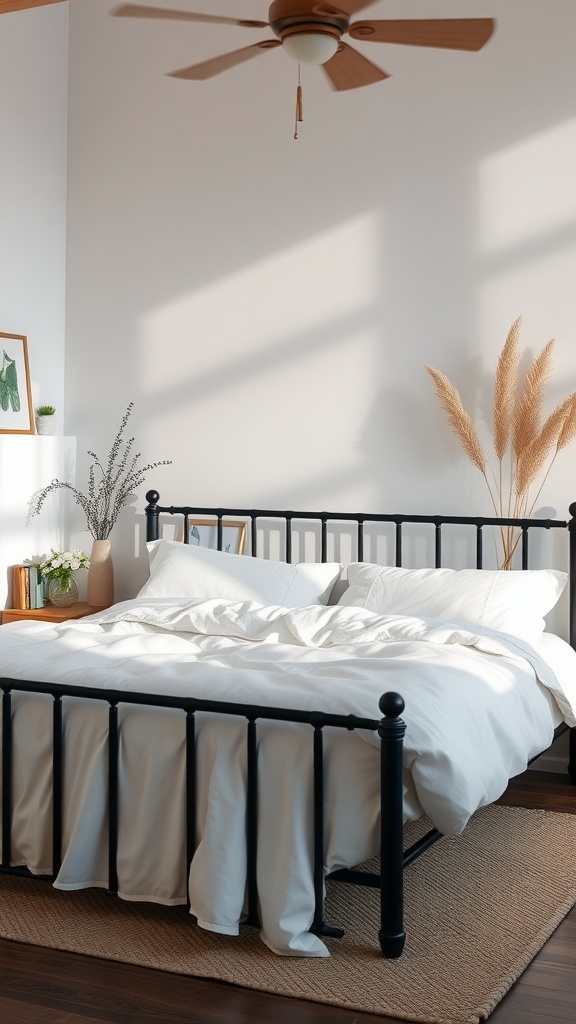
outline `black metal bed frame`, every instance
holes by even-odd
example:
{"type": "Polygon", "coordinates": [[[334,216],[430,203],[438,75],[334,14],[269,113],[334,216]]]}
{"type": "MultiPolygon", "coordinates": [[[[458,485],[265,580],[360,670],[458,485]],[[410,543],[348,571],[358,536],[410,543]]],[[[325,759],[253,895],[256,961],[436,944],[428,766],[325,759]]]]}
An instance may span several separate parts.
{"type": "MultiPolygon", "coordinates": [[[[384,957],[400,957],[406,940],[403,928],[403,869],[442,836],[435,828],[404,851],[403,847],[402,755],[405,724],[400,717],[405,707],[401,694],[385,693],[379,701],[380,719],[375,719],[247,704],[161,696],[144,693],[0,678],[2,697],[2,788],[1,803],[2,843],[0,873],[24,875],[54,881],[61,867],[64,788],[63,698],[70,696],[106,702],[109,706],[108,747],[108,890],[112,895],[118,892],[117,857],[120,806],[119,783],[120,736],[118,710],[120,704],[181,709],[186,719],[186,793],[185,802],[187,877],[196,847],[196,713],[233,715],[247,720],[247,801],[246,820],[247,864],[247,925],[259,926],[256,857],[258,818],[257,767],[258,719],[306,724],[312,728],[314,834],[313,857],[315,909],[310,931],[321,936],[341,937],[343,931],[324,922],[324,829],[323,810],[324,776],[323,751],[324,728],[377,731],[380,739],[381,869],[379,874],[350,869],[337,870],[328,877],[380,889],[380,946],[384,957]],[[11,864],[12,829],[13,691],[51,695],[53,702],[52,873],[39,876],[11,864]]],[[[488,527],[520,529],[522,569],[528,568],[529,530],[562,528],[569,530],[569,640],[576,648],[576,502],[570,506],[571,521],[477,517],[335,513],[159,505],[159,493],[149,490],[145,512],[147,541],[160,539],[160,514],[183,517],[185,542],[190,516],[213,517],[217,528],[217,547],[221,549],[226,519],[239,517],[250,525],[251,555],[258,554],[258,530],[263,521],[285,523],[285,559],[291,561],[294,523],[320,523],[321,561],[326,561],[329,524],[357,524],[357,561],[363,560],[365,526],[382,523],[395,524],[395,565],[402,566],[403,524],[424,524],[434,526],[435,567],[442,565],[442,531],[445,524],[476,527],[476,568],[483,568],[483,531],[488,527]]],[[[569,775],[576,784],[576,730],[571,730],[569,775]]],[[[566,730],[566,726],[558,727],[555,736],[566,730]]]]}

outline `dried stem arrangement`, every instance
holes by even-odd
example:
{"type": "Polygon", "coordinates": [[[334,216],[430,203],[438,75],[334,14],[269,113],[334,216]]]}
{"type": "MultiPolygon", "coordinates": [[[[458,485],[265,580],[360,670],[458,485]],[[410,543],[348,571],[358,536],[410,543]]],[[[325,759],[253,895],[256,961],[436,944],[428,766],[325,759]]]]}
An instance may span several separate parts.
{"type": "Polygon", "coordinates": [[[141,466],[139,461],[142,455],[133,453],[134,437],[124,440],[124,433],[134,405],[130,401],[105,463],[92,450],[86,453],[94,460],[89,469],[88,488],[83,492],[69,483],[55,479],[32,497],[29,507],[29,518],[39,514],[48,495],[58,489],[68,489],[84,513],[88,530],[94,539],[107,539],[122,509],[131,495],[144,482],[147,472],[163,465],[170,465],[172,460],[163,460],[141,466]]]}
{"type": "MultiPolygon", "coordinates": [[[[519,373],[521,317],[511,327],[498,361],[494,385],[492,441],[497,462],[496,469],[488,464],[479,436],[470,416],[464,408],[458,391],[442,372],[430,366],[426,366],[451,426],[470,461],[479,469],[485,479],[496,516],[506,518],[524,518],[531,515],[556,457],[576,436],[576,393],[568,395],[542,423],[542,406],[550,374],[554,341],[549,341],[533,361],[522,380],[519,373]]],[[[520,535],[511,528],[503,528],[501,532],[503,559],[501,568],[510,569],[520,535]]]]}

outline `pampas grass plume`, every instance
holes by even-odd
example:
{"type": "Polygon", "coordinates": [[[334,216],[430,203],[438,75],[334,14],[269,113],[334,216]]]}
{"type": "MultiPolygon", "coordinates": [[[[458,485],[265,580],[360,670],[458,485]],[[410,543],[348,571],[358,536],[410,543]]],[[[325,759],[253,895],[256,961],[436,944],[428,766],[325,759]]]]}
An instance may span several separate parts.
{"type": "Polygon", "coordinates": [[[551,369],[552,356],[554,341],[550,340],[532,363],[527,372],[522,394],[518,401],[514,417],[513,436],[513,446],[515,457],[519,460],[526,448],[534,442],[539,432],[542,404],[551,369]]]}
{"type": "Polygon", "coordinates": [[[436,391],[447,414],[451,426],[458,438],[465,452],[476,467],[485,475],[486,469],[486,460],[482,446],[475,427],[469,415],[464,408],[458,391],[445,375],[440,371],[430,366],[425,366],[433,381],[436,391]]]}
{"type": "MultiPolygon", "coordinates": [[[[576,436],[576,392],[559,403],[541,426],[542,408],[551,368],[554,341],[549,341],[529,366],[523,381],[519,382],[519,344],[522,321],[519,316],[511,326],[497,364],[494,384],[493,443],[498,463],[498,473],[490,472],[476,428],[464,408],[458,391],[442,372],[427,365],[426,369],[431,377],[450,424],[468,457],[484,476],[497,516],[507,518],[527,517],[531,515],[555,458],[576,436]],[[535,496],[529,497],[530,489],[543,473],[543,478],[535,496]]],[[[520,535],[509,528],[500,530],[504,556],[503,567],[510,568],[520,535]]]]}
{"type": "Polygon", "coordinates": [[[496,455],[500,461],[504,458],[510,440],[514,418],[515,400],[518,381],[519,345],[519,339],[521,327],[521,317],[518,317],[511,327],[498,362],[495,379],[494,391],[493,438],[496,455]]]}
{"type": "Polygon", "coordinates": [[[570,409],[566,418],[558,439],[557,446],[557,452],[565,447],[573,440],[576,435],[576,395],[572,395],[570,409]]]}
{"type": "Polygon", "coordinates": [[[547,460],[555,447],[555,455],[559,450],[559,441],[566,422],[572,411],[575,395],[571,395],[556,407],[552,414],[548,417],[538,435],[527,445],[522,449],[517,462],[515,480],[516,493],[521,498],[542,471],[547,460]]]}

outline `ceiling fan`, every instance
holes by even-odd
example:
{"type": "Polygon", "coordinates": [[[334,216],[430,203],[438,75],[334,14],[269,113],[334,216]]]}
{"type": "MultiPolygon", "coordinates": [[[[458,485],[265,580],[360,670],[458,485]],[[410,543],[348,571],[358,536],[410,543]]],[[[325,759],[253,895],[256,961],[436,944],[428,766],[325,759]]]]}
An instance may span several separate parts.
{"type": "Polygon", "coordinates": [[[492,35],[495,23],[491,18],[394,20],[350,21],[352,15],[371,4],[373,0],[275,0],[269,7],[268,22],[251,19],[241,19],[127,3],[122,4],[109,12],[115,16],[233,25],[246,28],[270,28],[276,36],[170,73],[172,77],[190,80],[205,80],[257,56],[264,51],[281,46],[287,54],[299,63],[321,65],[335,90],[347,90],[387,79],[390,75],[373,63],[359,51],[341,40],[346,33],[356,40],[472,51],[480,50],[492,35]]]}
{"type": "MultiPolygon", "coordinates": [[[[391,19],[351,23],[351,17],[375,0],[274,0],[270,7],[268,22],[245,18],[227,17],[125,2],[111,11],[116,17],[144,17],[219,25],[235,25],[245,29],[272,29],[276,38],[262,40],[172,73],[171,77],[202,81],[235,67],[265,51],[281,46],[288,55],[299,62],[322,66],[332,86],[338,90],[353,89],[389,78],[388,73],[380,69],[358,50],[341,40],[346,35],[363,42],[382,43],[400,43],[406,46],[426,46],[458,50],[480,50],[489,40],[494,30],[494,19],[489,17],[421,18],[406,20],[391,19]]],[[[0,0],[0,14],[60,2],[60,0],[0,0]]]]}
{"type": "MultiPolygon", "coordinates": [[[[270,28],[275,36],[197,64],[172,72],[172,77],[190,80],[205,80],[255,57],[269,49],[280,47],[297,62],[321,65],[334,88],[340,91],[368,85],[386,79],[389,75],[341,38],[347,34],[355,40],[470,51],[477,51],[485,45],[493,33],[495,22],[489,18],[469,18],[350,21],[353,15],[371,4],[373,0],[275,0],[269,7],[267,22],[251,19],[242,19],[127,3],[122,4],[109,12],[115,16],[229,25],[255,29],[270,28]]],[[[47,5],[61,0],[0,0],[0,14],[47,5]]]]}

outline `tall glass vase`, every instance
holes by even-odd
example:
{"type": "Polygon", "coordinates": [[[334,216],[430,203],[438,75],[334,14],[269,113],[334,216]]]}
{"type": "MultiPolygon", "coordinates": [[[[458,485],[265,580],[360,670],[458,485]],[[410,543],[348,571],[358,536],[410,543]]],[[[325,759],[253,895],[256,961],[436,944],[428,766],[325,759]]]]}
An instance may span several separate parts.
{"type": "Polygon", "coordinates": [[[87,600],[89,605],[95,608],[101,608],[108,607],[114,603],[114,574],[111,553],[111,540],[94,540],[90,556],[90,566],[88,570],[87,585],[87,600]]]}

